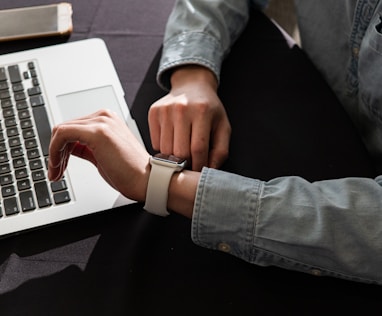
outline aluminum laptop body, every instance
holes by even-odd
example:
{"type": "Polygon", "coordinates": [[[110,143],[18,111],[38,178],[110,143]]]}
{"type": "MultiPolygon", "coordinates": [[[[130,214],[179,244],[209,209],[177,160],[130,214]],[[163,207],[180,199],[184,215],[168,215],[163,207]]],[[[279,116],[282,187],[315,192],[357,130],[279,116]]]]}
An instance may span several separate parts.
{"type": "Polygon", "coordinates": [[[109,186],[99,174],[95,166],[88,162],[75,157],[71,157],[63,182],[59,184],[49,182],[46,177],[46,168],[33,170],[40,165],[47,161],[42,149],[32,148],[45,141],[39,139],[41,131],[47,131],[60,122],[91,113],[102,108],[108,108],[120,114],[136,136],[141,140],[139,132],[124,98],[124,92],[105,44],[102,39],[88,39],[79,41],[3,55],[0,56],[0,91],[2,135],[6,138],[7,134],[16,135],[12,140],[3,139],[0,146],[0,178],[1,182],[0,219],[0,237],[50,224],[132,203],[118,192],[109,186]],[[30,127],[31,122],[38,124],[40,112],[44,112],[50,122],[41,127],[30,127]],[[34,189],[41,186],[46,194],[51,194],[50,198],[40,197],[40,193],[35,193],[34,189]],[[34,158],[31,162],[18,157],[21,151],[34,158]],[[17,75],[23,78],[24,82],[18,83],[17,75]],[[21,123],[22,127],[12,127],[17,123],[21,123]],[[16,73],[18,68],[19,74],[14,74],[16,67],[16,73]],[[27,138],[34,134],[35,138],[27,138]],[[24,91],[18,92],[24,86],[24,91]],[[22,198],[17,195],[22,192],[22,198]]]}

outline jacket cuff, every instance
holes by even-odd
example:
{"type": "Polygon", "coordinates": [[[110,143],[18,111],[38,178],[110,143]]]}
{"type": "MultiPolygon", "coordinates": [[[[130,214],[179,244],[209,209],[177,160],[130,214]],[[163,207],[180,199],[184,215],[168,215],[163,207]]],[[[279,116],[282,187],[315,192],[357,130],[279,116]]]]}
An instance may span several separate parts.
{"type": "Polygon", "coordinates": [[[170,79],[172,70],[176,67],[183,65],[196,64],[209,68],[215,75],[219,83],[221,64],[223,59],[222,52],[223,51],[216,39],[205,33],[201,32],[183,32],[171,38],[164,43],[162,55],[159,68],[157,75],[157,82],[162,89],[167,90],[171,89],[170,79]]]}

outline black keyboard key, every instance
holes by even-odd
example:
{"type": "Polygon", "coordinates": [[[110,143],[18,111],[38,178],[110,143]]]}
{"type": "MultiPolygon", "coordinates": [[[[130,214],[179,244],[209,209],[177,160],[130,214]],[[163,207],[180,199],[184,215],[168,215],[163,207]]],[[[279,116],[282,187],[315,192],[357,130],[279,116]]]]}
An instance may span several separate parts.
{"type": "Polygon", "coordinates": [[[8,154],[5,152],[0,152],[0,163],[8,162],[9,158],[8,159],[8,154]]]}
{"type": "Polygon", "coordinates": [[[40,157],[39,150],[36,148],[34,149],[27,150],[27,156],[29,160],[35,159],[40,157]]]}
{"type": "Polygon", "coordinates": [[[15,147],[19,147],[21,145],[21,141],[19,137],[15,137],[10,139],[9,140],[9,145],[11,148],[15,147]]]}
{"type": "Polygon", "coordinates": [[[43,168],[43,164],[41,160],[39,159],[35,159],[37,160],[33,160],[29,162],[29,166],[31,170],[35,170],[43,168]]]}
{"type": "Polygon", "coordinates": [[[8,90],[9,86],[7,81],[0,81],[0,90],[8,90]]]}
{"type": "Polygon", "coordinates": [[[4,210],[5,214],[9,216],[9,215],[13,215],[19,213],[19,209],[18,205],[17,200],[15,197],[11,197],[11,198],[4,199],[4,203],[3,201],[4,206],[4,210]]]}
{"type": "Polygon", "coordinates": [[[34,107],[33,109],[33,113],[35,120],[38,133],[42,149],[43,155],[46,156],[49,154],[49,147],[51,136],[51,129],[47,113],[45,107],[39,106],[41,107],[34,107]]]}
{"type": "Polygon", "coordinates": [[[20,121],[20,125],[22,129],[25,129],[33,127],[32,121],[29,119],[25,119],[20,121]]]}
{"type": "Polygon", "coordinates": [[[20,198],[21,210],[24,212],[31,211],[37,208],[36,207],[36,206],[33,195],[31,191],[25,191],[20,193],[20,198]]]}
{"type": "Polygon", "coordinates": [[[20,120],[25,119],[31,118],[30,117],[30,113],[28,109],[22,109],[24,110],[20,110],[18,113],[19,118],[20,120]]]}
{"type": "Polygon", "coordinates": [[[30,97],[30,104],[33,106],[31,107],[36,107],[44,105],[45,103],[43,98],[42,95],[38,95],[30,97]]]}
{"type": "Polygon", "coordinates": [[[13,166],[14,168],[18,168],[25,167],[26,165],[24,157],[21,157],[13,159],[13,166]]]}
{"type": "Polygon", "coordinates": [[[3,67],[1,67],[0,70],[0,81],[6,81],[7,79],[6,73],[6,69],[3,67]]]}
{"type": "Polygon", "coordinates": [[[16,190],[14,186],[12,185],[8,185],[10,186],[5,186],[1,188],[1,192],[3,197],[5,198],[6,197],[14,196],[16,194],[16,190]]]}
{"type": "Polygon", "coordinates": [[[6,128],[16,126],[17,124],[16,118],[12,117],[5,119],[4,124],[5,122],[5,127],[8,127],[6,128]]]}
{"type": "Polygon", "coordinates": [[[51,188],[53,192],[55,192],[62,191],[67,189],[66,181],[62,179],[63,180],[61,180],[54,182],[51,183],[51,188]]]}
{"type": "Polygon", "coordinates": [[[37,73],[36,70],[32,69],[30,70],[30,74],[32,78],[36,78],[37,77],[37,73]]]}
{"type": "Polygon", "coordinates": [[[12,172],[11,171],[11,169],[9,163],[3,163],[5,164],[0,164],[0,174],[4,174],[12,172]]]}
{"type": "Polygon", "coordinates": [[[9,99],[5,99],[7,100],[1,100],[1,108],[3,109],[8,108],[13,106],[12,101],[9,99]]]}
{"type": "Polygon", "coordinates": [[[32,178],[34,182],[41,181],[41,180],[45,180],[45,174],[43,170],[37,170],[32,172],[32,178]]]}
{"type": "Polygon", "coordinates": [[[8,71],[11,83],[18,83],[22,81],[21,75],[20,72],[18,65],[13,65],[8,67],[8,71]]]}
{"type": "Polygon", "coordinates": [[[55,204],[59,204],[66,203],[71,201],[70,196],[68,191],[60,191],[62,192],[55,193],[54,196],[54,200],[55,204]]]}
{"type": "Polygon", "coordinates": [[[18,157],[23,155],[23,151],[22,147],[14,147],[16,148],[11,148],[11,157],[14,158],[18,157]]]}
{"type": "Polygon", "coordinates": [[[17,83],[13,85],[12,88],[13,92],[17,92],[24,91],[24,87],[22,83],[17,83]]]}
{"type": "Polygon", "coordinates": [[[5,143],[4,142],[0,142],[0,152],[5,152],[7,149],[7,147],[5,143]]]}
{"type": "Polygon", "coordinates": [[[16,136],[19,135],[18,128],[16,127],[10,127],[12,128],[8,128],[7,131],[7,136],[10,137],[16,136]]]}
{"type": "Polygon", "coordinates": [[[14,94],[14,98],[16,102],[22,101],[26,99],[26,94],[23,92],[19,92],[14,94]]]}
{"type": "MultiPolygon", "coordinates": [[[[34,130],[32,129],[25,129],[27,130],[23,130],[22,133],[24,140],[30,140],[32,137],[32,140],[35,136],[34,130]]],[[[36,146],[35,144],[34,147],[36,146]]],[[[26,143],[25,145],[27,145],[26,143]]]]}
{"type": "Polygon", "coordinates": [[[31,185],[29,179],[23,179],[18,181],[17,182],[17,187],[19,191],[21,191],[26,190],[31,188],[31,185]]]}
{"type": "Polygon", "coordinates": [[[34,134],[29,136],[28,137],[29,133],[27,133],[23,136],[28,140],[25,141],[25,145],[26,149],[31,149],[37,147],[37,142],[35,138],[31,138],[35,135],[34,134]]]}
{"type": "Polygon", "coordinates": [[[7,197],[12,196],[16,194],[16,188],[12,185],[7,185],[9,186],[2,187],[1,190],[1,194],[3,197],[7,197]]]}
{"type": "Polygon", "coordinates": [[[5,108],[3,111],[3,117],[5,118],[9,118],[14,116],[14,112],[13,108],[5,108]]]}
{"type": "Polygon", "coordinates": [[[28,172],[26,168],[23,168],[15,170],[15,176],[17,180],[22,179],[28,177],[28,172]]]}
{"type": "Polygon", "coordinates": [[[33,87],[28,89],[27,91],[29,96],[32,96],[41,94],[41,90],[39,86],[35,86],[33,87]]]}
{"type": "Polygon", "coordinates": [[[34,186],[36,194],[38,206],[41,208],[51,206],[52,204],[47,184],[44,180],[43,182],[38,182],[34,184],[34,186]]]}
{"type": "Polygon", "coordinates": [[[13,178],[12,174],[8,174],[0,176],[0,185],[3,186],[8,185],[13,183],[13,178]]]}
{"type": "Polygon", "coordinates": [[[21,110],[29,108],[28,107],[28,103],[24,100],[22,101],[20,101],[16,103],[16,106],[17,110],[21,110]]]}
{"type": "Polygon", "coordinates": [[[3,100],[11,98],[9,97],[11,96],[9,91],[7,90],[3,90],[5,91],[0,91],[0,99],[3,100]]]}

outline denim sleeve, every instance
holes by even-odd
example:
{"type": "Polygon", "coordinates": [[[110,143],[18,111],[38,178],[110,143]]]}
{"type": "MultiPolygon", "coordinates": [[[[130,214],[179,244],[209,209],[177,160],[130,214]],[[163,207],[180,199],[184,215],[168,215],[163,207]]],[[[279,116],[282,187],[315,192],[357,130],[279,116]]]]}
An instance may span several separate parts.
{"type": "Polygon", "coordinates": [[[382,284],[382,176],[375,179],[359,178],[348,178],[315,182],[311,183],[299,177],[283,177],[264,182],[204,167],[196,196],[192,224],[192,240],[200,246],[226,252],[251,263],[263,266],[276,266],[320,276],[332,276],[361,282],[382,284]]]}
{"type": "Polygon", "coordinates": [[[251,4],[257,5],[260,8],[264,7],[267,1],[263,0],[250,1],[250,0],[177,0],[167,22],[163,47],[162,56],[157,76],[158,84],[165,89],[170,89],[170,74],[173,67],[179,66],[185,64],[198,64],[207,67],[215,73],[219,80],[221,63],[224,58],[229,51],[231,46],[244,28],[248,20],[251,4]]]}

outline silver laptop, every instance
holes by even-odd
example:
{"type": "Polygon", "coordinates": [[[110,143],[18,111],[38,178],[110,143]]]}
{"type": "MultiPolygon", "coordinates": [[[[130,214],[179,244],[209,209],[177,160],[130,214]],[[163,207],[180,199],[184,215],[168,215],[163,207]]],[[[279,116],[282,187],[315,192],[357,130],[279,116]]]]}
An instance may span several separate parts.
{"type": "Polygon", "coordinates": [[[60,122],[91,113],[102,108],[108,108],[118,113],[123,118],[139,140],[142,141],[137,126],[131,116],[124,98],[124,92],[105,44],[101,39],[89,39],[80,41],[62,44],[15,53],[0,56],[0,126],[0,237],[19,232],[132,203],[108,185],[99,174],[96,168],[90,163],[75,157],[71,157],[68,168],[62,181],[52,183],[48,181],[46,164],[51,128],[60,122]]]}

